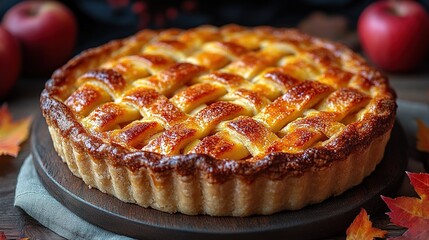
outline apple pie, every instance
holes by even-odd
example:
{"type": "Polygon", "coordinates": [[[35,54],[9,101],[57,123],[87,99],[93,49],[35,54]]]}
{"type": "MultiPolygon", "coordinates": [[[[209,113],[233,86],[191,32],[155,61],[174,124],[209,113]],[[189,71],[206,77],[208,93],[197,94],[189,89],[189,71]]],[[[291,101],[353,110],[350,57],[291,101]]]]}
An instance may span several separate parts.
{"type": "Polygon", "coordinates": [[[41,96],[41,107],[52,137],[55,149],[71,171],[88,185],[124,201],[170,213],[205,214],[216,216],[246,216],[256,214],[270,214],[284,210],[296,210],[340,194],[358,184],[373,171],[381,160],[394,123],[396,110],[395,95],[384,75],[366,63],[364,59],[342,45],[310,36],[293,29],[228,25],[222,27],[202,26],[191,29],[144,30],[126,39],[116,40],[81,53],[55,72],[46,84],[41,96]]]}

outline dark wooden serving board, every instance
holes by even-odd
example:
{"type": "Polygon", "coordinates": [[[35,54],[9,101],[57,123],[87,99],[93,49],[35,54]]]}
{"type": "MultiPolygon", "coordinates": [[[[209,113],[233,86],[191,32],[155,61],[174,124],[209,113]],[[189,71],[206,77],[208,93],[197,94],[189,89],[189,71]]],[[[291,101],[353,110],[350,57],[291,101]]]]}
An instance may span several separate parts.
{"type": "Polygon", "coordinates": [[[384,158],[373,174],[368,177],[359,185],[336,197],[331,198],[319,204],[313,205],[297,211],[285,211],[268,216],[234,217],[212,217],[204,215],[194,216],[189,216],[181,214],[170,214],[151,209],[146,209],[136,205],[125,203],[96,189],[89,189],[80,178],[75,177],[60,159],[54,149],[44,119],[39,117],[33,127],[31,141],[34,163],[41,179],[46,188],[56,199],[73,212],[89,222],[113,232],[141,239],[223,239],[244,239],[248,240],[265,238],[298,239],[318,239],[336,234],[345,234],[345,230],[363,206],[372,214],[382,206],[379,194],[390,194],[398,185],[402,179],[406,167],[407,155],[407,148],[403,131],[399,124],[395,124],[390,142],[388,144],[384,158]]]}

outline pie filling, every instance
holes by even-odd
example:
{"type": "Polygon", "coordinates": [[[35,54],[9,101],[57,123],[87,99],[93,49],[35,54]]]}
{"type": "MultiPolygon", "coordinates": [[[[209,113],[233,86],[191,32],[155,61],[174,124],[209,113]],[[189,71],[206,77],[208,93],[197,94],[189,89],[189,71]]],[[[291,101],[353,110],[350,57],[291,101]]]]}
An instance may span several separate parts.
{"type": "Polygon", "coordinates": [[[309,36],[292,29],[261,27],[248,28],[234,25],[221,27],[203,26],[188,30],[172,29],[157,31],[145,30],[129,38],[115,41],[80,54],[54,73],[41,96],[41,107],[53,139],[55,148],[72,172],[87,183],[124,201],[169,212],[196,214],[245,216],[255,214],[269,214],[287,209],[298,209],[341,193],[358,184],[373,171],[382,158],[395,118],[395,96],[385,76],[370,66],[359,56],[341,45],[309,36]]]}

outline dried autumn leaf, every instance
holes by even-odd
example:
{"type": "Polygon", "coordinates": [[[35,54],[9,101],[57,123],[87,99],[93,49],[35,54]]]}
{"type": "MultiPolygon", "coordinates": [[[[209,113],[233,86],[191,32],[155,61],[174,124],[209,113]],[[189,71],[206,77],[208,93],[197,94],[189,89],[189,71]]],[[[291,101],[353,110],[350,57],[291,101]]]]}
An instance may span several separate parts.
{"type": "Polygon", "coordinates": [[[19,146],[23,141],[27,139],[29,132],[29,128],[31,124],[32,118],[30,117],[14,122],[8,109],[6,105],[3,105],[0,109],[0,155],[9,155],[15,157],[18,155],[19,150],[19,146]]]}
{"type": "Polygon", "coordinates": [[[349,227],[346,232],[347,236],[346,240],[371,240],[377,237],[378,238],[383,238],[387,232],[388,231],[381,230],[377,228],[372,227],[372,223],[369,219],[369,217],[365,209],[362,208],[360,212],[349,227]]]}
{"type": "MultiPolygon", "coordinates": [[[[5,232],[0,232],[0,240],[8,240],[5,234],[3,233],[5,232]]],[[[22,238],[16,239],[19,240],[29,240],[29,238],[24,237],[22,238]]]]}
{"type": "Polygon", "coordinates": [[[382,196],[382,198],[389,208],[391,212],[387,213],[390,217],[390,221],[396,225],[408,228],[408,230],[402,235],[406,239],[425,240],[429,239],[429,174],[425,173],[411,173],[407,172],[408,177],[409,177],[414,188],[420,197],[421,198],[407,197],[399,197],[394,199],[382,196]]]}
{"type": "Polygon", "coordinates": [[[426,126],[423,121],[419,120],[417,120],[417,124],[418,128],[417,133],[417,149],[421,151],[428,152],[429,152],[429,127],[426,126]]]}

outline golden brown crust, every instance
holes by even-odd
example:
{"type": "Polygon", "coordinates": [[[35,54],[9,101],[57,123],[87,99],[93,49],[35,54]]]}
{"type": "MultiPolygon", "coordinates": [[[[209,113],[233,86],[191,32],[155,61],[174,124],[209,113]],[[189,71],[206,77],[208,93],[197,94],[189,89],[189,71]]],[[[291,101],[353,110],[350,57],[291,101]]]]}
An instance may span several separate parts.
{"type": "MultiPolygon", "coordinates": [[[[224,185],[238,178],[253,188],[253,184],[261,182],[261,178],[276,181],[307,176],[357,158],[358,154],[373,145],[375,141],[386,142],[395,118],[395,96],[385,76],[365,63],[363,59],[343,46],[308,36],[295,30],[264,27],[246,28],[234,25],[219,28],[204,26],[189,30],[170,29],[156,33],[145,30],[127,39],[115,41],[83,53],[55,72],[41,96],[41,107],[59,152],[76,175],[90,175],[79,168],[80,160],[76,160],[76,153],[87,156],[85,160],[109,168],[122,169],[142,178],[162,174],[173,174],[180,178],[199,178],[199,184],[224,185]],[[73,154],[61,148],[62,144],[74,150],[73,154]]],[[[304,202],[311,203],[339,193],[361,181],[371,170],[367,170],[349,184],[328,191],[304,202]]],[[[272,212],[252,209],[238,213],[212,209],[193,209],[190,213],[204,213],[216,215],[245,215],[272,212]]],[[[167,199],[155,197],[151,203],[146,202],[139,205],[164,209],[158,205],[167,199]]],[[[123,189],[105,191],[121,198],[123,189]]],[[[380,157],[364,167],[375,166],[382,157],[379,153],[370,152],[380,157]]],[[[84,178],[90,185],[102,188],[102,186],[84,178]]],[[[283,205],[274,209],[297,209],[283,205]]],[[[189,212],[179,207],[169,211],[189,212]]],[[[161,195],[154,184],[151,191],[161,195]]],[[[380,142],[377,151],[383,151],[384,145],[380,142]]],[[[126,201],[138,202],[133,196],[126,201]]]]}

